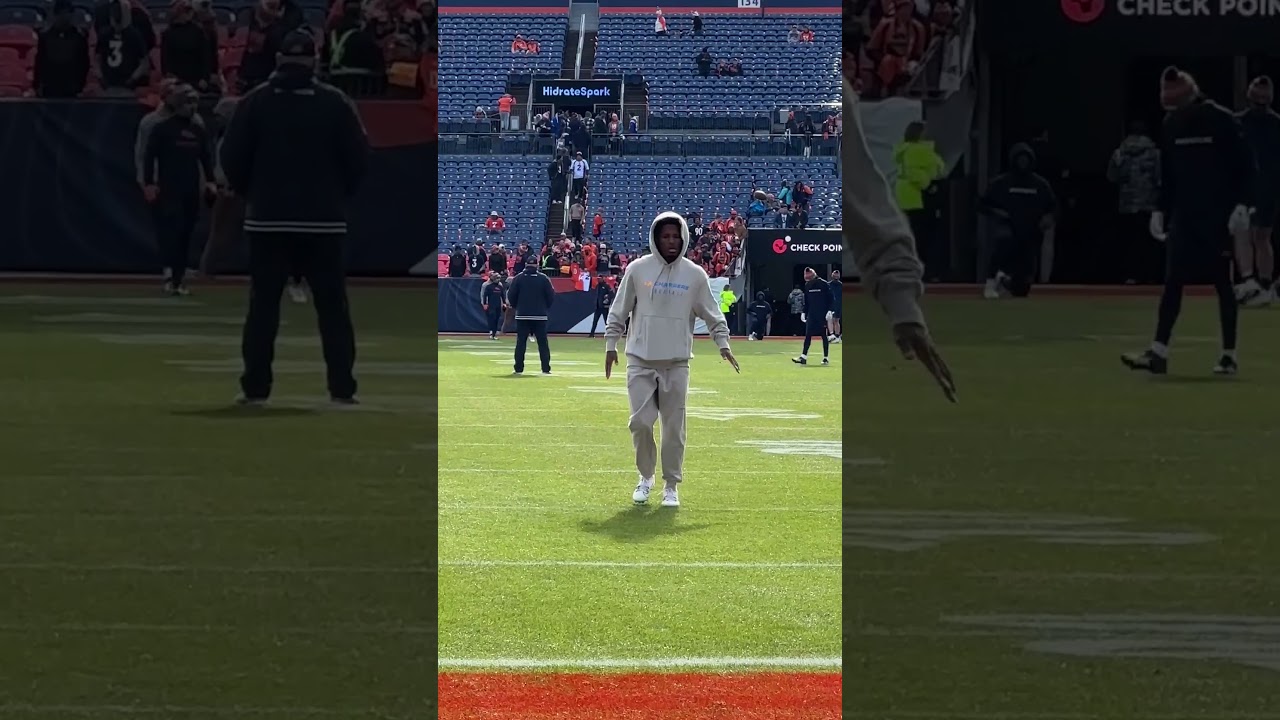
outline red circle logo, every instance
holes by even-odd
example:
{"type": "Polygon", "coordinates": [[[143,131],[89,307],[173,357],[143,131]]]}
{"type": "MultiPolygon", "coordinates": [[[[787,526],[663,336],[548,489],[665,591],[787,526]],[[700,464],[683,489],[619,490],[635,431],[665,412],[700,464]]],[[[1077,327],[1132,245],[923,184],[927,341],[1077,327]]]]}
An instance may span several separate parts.
{"type": "Polygon", "coordinates": [[[1091,23],[1100,17],[1105,8],[1105,0],[1061,0],[1061,6],[1064,14],[1069,20],[1081,24],[1091,23]]]}
{"type": "Polygon", "coordinates": [[[781,238],[774,240],[772,245],[773,251],[777,254],[784,254],[787,250],[787,245],[785,240],[781,238]]]}

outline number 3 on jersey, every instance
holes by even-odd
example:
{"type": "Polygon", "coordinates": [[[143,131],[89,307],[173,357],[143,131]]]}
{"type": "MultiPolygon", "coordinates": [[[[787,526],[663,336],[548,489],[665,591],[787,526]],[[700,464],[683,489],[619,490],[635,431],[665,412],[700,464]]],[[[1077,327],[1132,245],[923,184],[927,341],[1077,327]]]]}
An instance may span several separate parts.
{"type": "Polygon", "coordinates": [[[123,40],[120,38],[114,38],[108,41],[108,48],[107,63],[110,68],[119,68],[123,62],[123,40]]]}

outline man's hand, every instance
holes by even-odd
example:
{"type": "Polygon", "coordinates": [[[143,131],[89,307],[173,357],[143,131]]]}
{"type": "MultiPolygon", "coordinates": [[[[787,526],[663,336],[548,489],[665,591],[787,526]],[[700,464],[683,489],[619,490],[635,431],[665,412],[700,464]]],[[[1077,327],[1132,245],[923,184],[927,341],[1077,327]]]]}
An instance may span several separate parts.
{"type": "Polygon", "coordinates": [[[158,186],[152,185],[146,185],[144,188],[144,197],[148,203],[154,203],[157,199],[159,195],[159,190],[158,186]]]}
{"type": "Polygon", "coordinates": [[[489,307],[486,303],[482,305],[482,310],[487,313],[489,311],[489,307]]]}
{"type": "Polygon", "coordinates": [[[914,323],[904,323],[893,326],[894,342],[907,360],[919,360],[933,377],[940,387],[949,401],[956,402],[956,388],[954,380],[948,367],[936,348],[926,328],[922,325],[914,323]]]}
{"type": "Polygon", "coordinates": [[[834,317],[834,311],[827,311],[825,315],[825,319],[830,322],[834,317]]]}
{"type": "Polygon", "coordinates": [[[618,363],[618,355],[616,350],[606,352],[605,369],[605,375],[606,379],[610,379],[613,366],[618,363]]]}
{"type": "Polygon", "coordinates": [[[807,317],[806,313],[802,312],[800,315],[801,322],[807,322],[807,317]]]}
{"type": "Polygon", "coordinates": [[[1234,209],[1229,219],[1228,226],[1229,232],[1234,235],[1242,233],[1248,230],[1251,224],[1253,209],[1249,208],[1244,205],[1237,205],[1234,209]]]}
{"type": "Polygon", "coordinates": [[[738,362],[732,352],[731,349],[726,347],[720,349],[720,354],[723,359],[729,362],[735,371],[735,372],[740,373],[740,367],[738,362]]]}

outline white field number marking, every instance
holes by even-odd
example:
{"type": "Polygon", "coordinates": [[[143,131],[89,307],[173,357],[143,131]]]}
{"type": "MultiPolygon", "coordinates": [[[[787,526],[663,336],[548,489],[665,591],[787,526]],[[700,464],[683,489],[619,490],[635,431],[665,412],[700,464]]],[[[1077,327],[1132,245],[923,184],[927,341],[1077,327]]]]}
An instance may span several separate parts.
{"type": "Polygon", "coordinates": [[[842,459],[842,441],[811,441],[807,440],[777,441],[763,440],[765,441],[737,441],[737,444],[750,447],[755,447],[767,454],[786,455],[824,456],[838,459],[842,459]]]}
{"type": "Polygon", "coordinates": [[[1192,660],[1199,661],[1223,661],[1280,671],[1280,617],[1267,617],[1134,614],[1130,615],[1019,615],[959,616],[943,618],[948,623],[1009,630],[1011,634],[1032,634],[1042,638],[1025,644],[1025,649],[1032,652],[1083,657],[1192,660]]]}
{"type": "Polygon", "coordinates": [[[1206,543],[1215,540],[1214,536],[1200,532],[1127,530],[1123,527],[1132,522],[1124,519],[1081,516],[1023,515],[987,513],[892,511],[851,511],[844,514],[844,546],[898,552],[915,551],[961,540],[1004,538],[1044,544],[1114,546],[1177,546],[1206,543]]]}

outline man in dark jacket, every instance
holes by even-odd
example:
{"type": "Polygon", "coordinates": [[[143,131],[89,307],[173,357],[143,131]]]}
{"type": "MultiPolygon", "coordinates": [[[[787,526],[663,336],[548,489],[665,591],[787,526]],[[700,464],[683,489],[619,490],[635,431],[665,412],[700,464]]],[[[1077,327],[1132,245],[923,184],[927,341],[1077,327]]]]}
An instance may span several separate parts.
{"type": "Polygon", "coordinates": [[[218,66],[209,64],[213,56],[208,47],[210,40],[204,28],[196,22],[195,11],[190,0],[178,0],[174,3],[169,26],[163,31],[160,41],[161,58],[160,63],[162,73],[188,84],[202,92],[209,91],[218,66]]]}
{"type": "Polygon", "coordinates": [[[534,335],[538,348],[542,374],[547,376],[551,373],[549,344],[547,334],[548,312],[554,301],[555,292],[550,279],[539,271],[536,263],[528,263],[523,272],[512,278],[506,302],[515,310],[517,337],[514,356],[514,375],[523,375],[528,335],[534,335]]]}
{"type": "Polygon", "coordinates": [[[829,365],[829,341],[826,333],[827,327],[834,305],[830,286],[819,276],[813,268],[805,268],[804,273],[805,284],[804,291],[804,310],[801,315],[801,319],[805,326],[805,335],[801,354],[792,360],[795,364],[806,365],[812,337],[816,335],[822,338],[823,352],[822,365],[829,365]]]}
{"type": "Polygon", "coordinates": [[[467,256],[460,246],[455,245],[452,250],[449,256],[448,273],[448,277],[455,278],[460,278],[466,276],[467,264],[467,256]]]}
{"type": "Polygon", "coordinates": [[[768,335],[769,323],[772,313],[772,307],[766,299],[764,292],[757,292],[755,301],[747,309],[747,313],[750,320],[750,329],[748,340],[762,340],[768,335]]]}
{"type": "Polygon", "coordinates": [[[490,272],[504,277],[507,273],[508,260],[506,251],[502,244],[495,244],[490,252],[488,260],[490,272]]]}
{"type": "Polygon", "coordinates": [[[1208,278],[1217,290],[1223,350],[1212,372],[1219,375],[1234,375],[1238,370],[1236,355],[1238,308],[1232,285],[1232,234],[1248,231],[1255,204],[1256,165],[1238,122],[1231,112],[1203,96],[1192,76],[1171,66],[1161,77],[1161,105],[1168,111],[1163,132],[1162,177],[1158,210],[1152,214],[1150,230],[1154,238],[1167,242],[1166,275],[1154,340],[1147,351],[1122,355],[1122,362],[1131,369],[1166,375],[1169,342],[1181,309],[1184,286],[1208,278]],[[1172,220],[1166,233],[1166,218],[1172,220]]]}
{"type": "Polygon", "coordinates": [[[608,282],[605,281],[605,276],[602,274],[597,277],[598,286],[595,309],[593,315],[592,324],[589,337],[594,338],[599,320],[603,318],[607,321],[608,312],[615,296],[615,292],[608,282]]]}
{"type": "Polygon", "coordinates": [[[996,300],[1005,288],[1018,297],[1025,297],[1029,292],[1033,277],[1035,255],[1041,245],[1044,233],[1052,226],[1056,200],[1050,183],[1036,172],[1036,157],[1030,146],[1018,142],[1010,151],[1010,171],[994,179],[981,199],[979,211],[1003,222],[993,239],[995,248],[989,267],[983,297],[996,300]]]}
{"type": "Polygon", "coordinates": [[[300,12],[294,14],[287,5],[278,0],[260,0],[249,18],[246,46],[238,74],[239,91],[244,93],[266,82],[276,65],[276,58],[284,38],[299,27],[302,20],[300,12]]]}
{"type": "Polygon", "coordinates": [[[87,35],[73,23],[73,6],[70,0],[55,0],[53,7],[53,22],[39,34],[33,70],[33,87],[40,98],[74,98],[84,90],[90,66],[90,56],[87,35]]]}
{"type": "Polygon", "coordinates": [[[353,103],[343,93],[315,79],[316,47],[309,33],[297,31],[285,37],[278,59],[278,67],[268,83],[244,96],[232,117],[220,150],[222,165],[231,191],[246,199],[245,229],[250,249],[251,294],[243,344],[245,372],[240,381],[246,403],[264,402],[272,390],[271,366],[280,317],[280,302],[291,269],[301,268],[312,291],[328,373],[328,387],[332,400],[343,405],[355,403],[356,383],[353,373],[356,349],[347,296],[344,263],[347,208],[365,176],[369,149],[367,136],[353,103]]]}
{"type": "Polygon", "coordinates": [[[506,284],[504,280],[504,276],[494,273],[483,284],[481,290],[481,304],[487,320],[490,340],[496,340],[501,329],[503,314],[507,307],[506,298],[506,284]]]}

